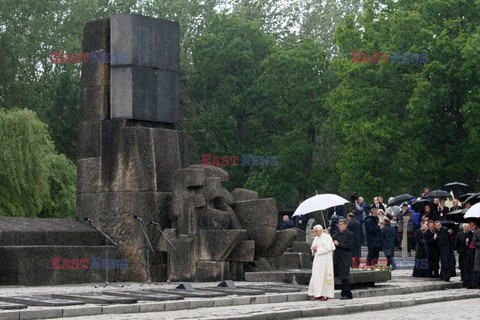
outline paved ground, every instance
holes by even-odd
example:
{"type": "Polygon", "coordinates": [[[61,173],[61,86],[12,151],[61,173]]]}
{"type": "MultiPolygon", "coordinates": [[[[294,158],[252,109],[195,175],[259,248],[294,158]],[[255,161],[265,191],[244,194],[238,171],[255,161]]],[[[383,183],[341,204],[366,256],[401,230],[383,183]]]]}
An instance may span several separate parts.
{"type": "MultiPolygon", "coordinates": [[[[480,318],[479,310],[480,304],[480,298],[476,299],[463,300],[428,304],[411,307],[407,307],[396,310],[365,312],[347,315],[349,320],[368,320],[389,318],[397,320],[412,320],[425,319],[446,320],[453,320],[457,319],[468,320],[476,320],[480,318]]],[[[342,315],[340,316],[331,316],[327,318],[330,320],[344,320],[346,316],[342,315]]],[[[313,320],[319,318],[302,318],[302,320],[313,320]]]]}

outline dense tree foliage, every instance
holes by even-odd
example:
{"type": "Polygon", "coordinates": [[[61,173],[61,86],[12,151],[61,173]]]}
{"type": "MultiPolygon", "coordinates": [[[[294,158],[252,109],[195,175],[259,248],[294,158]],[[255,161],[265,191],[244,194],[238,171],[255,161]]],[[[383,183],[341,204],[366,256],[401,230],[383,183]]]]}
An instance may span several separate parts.
{"type": "MultiPolygon", "coordinates": [[[[460,180],[480,190],[480,167],[476,165],[480,147],[480,101],[478,55],[480,51],[480,2],[473,0],[364,0],[205,0],[60,0],[55,2],[2,0],[0,14],[0,109],[25,108],[35,111],[44,126],[31,113],[18,141],[28,141],[28,125],[44,132],[34,139],[44,139],[44,158],[31,158],[11,140],[2,149],[2,161],[27,161],[19,172],[13,165],[1,169],[0,214],[54,216],[74,211],[74,173],[71,169],[76,159],[76,133],[79,97],[80,64],[51,64],[50,51],[81,52],[83,26],[86,22],[118,13],[137,13],[179,21],[181,28],[181,86],[182,122],[179,127],[187,130],[193,139],[192,161],[200,164],[201,154],[278,156],[278,166],[236,166],[222,167],[231,173],[228,188],[245,187],[257,190],[264,196],[276,197],[279,204],[294,205],[317,192],[333,192],[347,196],[355,190],[369,199],[378,194],[386,196],[407,192],[417,195],[424,184],[437,188],[449,181],[460,180]],[[352,63],[352,51],[389,53],[388,63],[352,63]],[[395,52],[429,54],[426,63],[391,63],[395,52]],[[29,193],[33,185],[44,186],[29,193]],[[28,197],[24,204],[19,195],[28,197]]],[[[15,135],[15,125],[4,126],[2,121],[1,139],[15,135]]],[[[20,111],[2,111],[3,119],[14,119],[20,111]]]]}
{"type": "Polygon", "coordinates": [[[58,155],[48,133],[47,126],[39,120],[35,113],[29,110],[13,109],[9,111],[0,108],[0,215],[17,216],[55,216],[60,217],[73,216],[75,212],[76,168],[64,155],[58,155]]]}

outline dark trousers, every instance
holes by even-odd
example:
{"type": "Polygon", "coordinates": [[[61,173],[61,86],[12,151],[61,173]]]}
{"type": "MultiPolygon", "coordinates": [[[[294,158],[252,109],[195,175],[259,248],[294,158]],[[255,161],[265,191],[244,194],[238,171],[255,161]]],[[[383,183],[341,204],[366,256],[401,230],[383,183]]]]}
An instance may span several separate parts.
{"type": "Polygon", "coordinates": [[[461,281],[463,281],[464,277],[465,269],[465,265],[466,253],[464,252],[458,252],[459,256],[459,267],[461,274],[461,281]]]}
{"type": "Polygon", "coordinates": [[[367,264],[370,265],[374,264],[378,264],[378,263],[380,248],[370,248],[369,246],[368,250],[367,259],[367,264]],[[372,259],[377,261],[373,261],[375,263],[372,263],[372,259]]]}
{"type": "Polygon", "coordinates": [[[396,268],[396,264],[394,260],[394,255],[390,255],[392,256],[386,256],[387,262],[387,266],[392,266],[392,270],[395,270],[396,268]]]}
{"type": "Polygon", "coordinates": [[[471,289],[475,289],[478,288],[479,282],[478,276],[478,272],[474,272],[475,254],[475,248],[468,248],[465,256],[464,269],[463,282],[463,286],[471,289]]]}
{"type": "Polygon", "coordinates": [[[344,297],[351,298],[353,297],[350,286],[349,279],[342,279],[341,282],[341,296],[344,297]]]}
{"type": "Polygon", "coordinates": [[[429,256],[428,259],[428,275],[429,277],[438,278],[439,274],[439,257],[437,256],[429,256]]]}

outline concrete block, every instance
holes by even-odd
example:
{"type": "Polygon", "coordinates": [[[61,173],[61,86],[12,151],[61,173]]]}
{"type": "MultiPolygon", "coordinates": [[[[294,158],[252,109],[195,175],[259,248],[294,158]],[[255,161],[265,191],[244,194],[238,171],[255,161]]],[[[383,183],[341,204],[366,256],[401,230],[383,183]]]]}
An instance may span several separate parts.
{"type": "Polygon", "coordinates": [[[77,145],[78,152],[77,159],[100,157],[101,153],[101,149],[102,127],[101,122],[87,122],[83,123],[80,123],[78,127],[78,147],[77,145]]]}
{"type": "Polygon", "coordinates": [[[252,296],[251,299],[251,304],[265,304],[269,303],[269,296],[267,295],[264,295],[260,296],[252,296]]]}
{"type": "Polygon", "coordinates": [[[100,50],[102,49],[108,51],[110,50],[110,19],[100,19],[92,21],[85,24],[83,32],[83,52],[90,52],[94,50],[100,50]]]}
{"type": "Polygon", "coordinates": [[[401,300],[400,302],[400,306],[402,307],[406,307],[415,305],[415,301],[414,299],[410,299],[408,300],[401,300]]]}
{"type": "Polygon", "coordinates": [[[328,306],[328,311],[329,315],[341,315],[345,314],[345,306],[330,306],[329,308],[328,306]]]}
{"type": "Polygon", "coordinates": [[[20,316],[20,311],[0,311],[0,319],[7,320],[18,320],[20,316]]]}
{"type": "Polygon", "coordinates": [[[172,301],[170,302],[165,302],[165,311],[184,310],[189,308],[189,305],[190,301],[172,301]]]}
{"type": "Polygon", "coordinates": [[[168,123],[178,123],[180,120],[180,103],[179,99],[180,91],[180,77],[179,73],[160,69],[156,73],[156,95],[157,99],[156,104],[156,113],[155,117],[156,121],[168,123]]]}
{"type": "Polygon", "coordinates": [[[115,314],[134,313],[138,313],[141,307],[137,304],[132,304],[134,305],[118,305],[106,306],[102,307],[102,314],[115,314]]]}
{"type": "MultiPolygon", "coordinates": [[[[84,88],[88,87],[107,86],[111,86],[110,68],[110,64],[106,63],[92,63],[82,63],[81,82],[81,87],[84,88]]],[[[108,52],[102,49],[97,52],[98,55],[108,52]]]]}
{"type": "Polygon", "coordinates": [[[80,115],[80,122],[92,122],[105,120],[109,117],[110,113],[110,85],[94,85],[96,86],[84,87],[81,89],[80,98],[80,107],[79,111],[80,115]]]}
{"type": "Polygon", "coordinates": [[[85,306],[81,307],[63,308],[63,317],[69,317],[84,316],[97,315],[102,313],[102,307],[98,306],[85,306]]]}
{"type": "Polygon", "coordinates": [[[274,295],[270,295],[269,298],[269,303],[280,303],[287,302],[288,298],[288,294],[276,294],[274,295]]]}
{"type": "Polygon", "coordinates": [[[165,309],[165,303],[147,303],[143,304],[140,304],[140,308],[139,311],[140,313],[149,312],[155,312],[164,311],[165,309]]]}
{"type": "Polygon", "coordinates": [[[157,66],[160,69],[168,70],[178,72],[180,67],[179,41],[180,39],[179,29],[179,25],[177,22],[157,19],[157,66]]]}
{"type": "Polygon", "coordinates": [[[219,298],[214,300],[214,307],[218,307],[231,306],[233,303],[233,298],[219,298]]]}
{"type": "Polygon", "coordinates": [[[310,318],[327,316],[331,315],[329,312],[329,307],[315,307],[313,308],[301,310],[302,312],[301,317],[304,318],[310,318]]]}
{"type": "Polygon", "coordinates": [[[135,65],[145,67],[157,68],[157,24],[157,18],[144,16],[136,14],[123,14],[119,15],[113,15],[111,18],[110,32],[111,46],[111,54],[128,53],[128,62],[117,61],[112,63],[112,66],[131,65],[135,65]]]}
{"type": "Polygon", "coordinates": [[[99,156],[94,158],[90,158],[78,159],[77,164],[77,194],[88,193],[100,192],[101,188],[101,160],[99,156]]]}
{"type": "Polygon", "coordinates": [[[212,300],[190,300],[189,305],[189,309],[201,308],[208,307],[213,307],[214,305],[214,301],[212,300]]]}
{"type": "Polygon", "coordinates": [[[56,309],[46,309],[28,310],[24,310],[20,311],[20,315],[19,320],[41,319],[54,318],[58,318],[62,317],[62,310],[63,309],[60,308],[56,309]]]}
{"type": "Polygon", "coordinates": [[[307,293],[289,293],[288,296],[287,300],[288,302],[301,301],[305,301],[309,300],[307,293]]]}

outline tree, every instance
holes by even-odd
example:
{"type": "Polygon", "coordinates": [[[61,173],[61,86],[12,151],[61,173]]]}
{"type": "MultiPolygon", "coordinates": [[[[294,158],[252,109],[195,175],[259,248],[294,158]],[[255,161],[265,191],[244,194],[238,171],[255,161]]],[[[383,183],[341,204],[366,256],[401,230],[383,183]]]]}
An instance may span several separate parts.
{"type": "Polygon", "coordinates": [[[15,216],[37,216],[44,209],[44,216],[72,216],[74,212],[75,196],[76,191],[75,166],[62,155],[56,154],[54,145],[48,133],[47,125],[41,122],[33,111],[25,109],[13,109],[9,111],[0,108],[0,215],[15,216]],[[57,208],[63,210],[60,212],[52,212],[57,208]]]}

